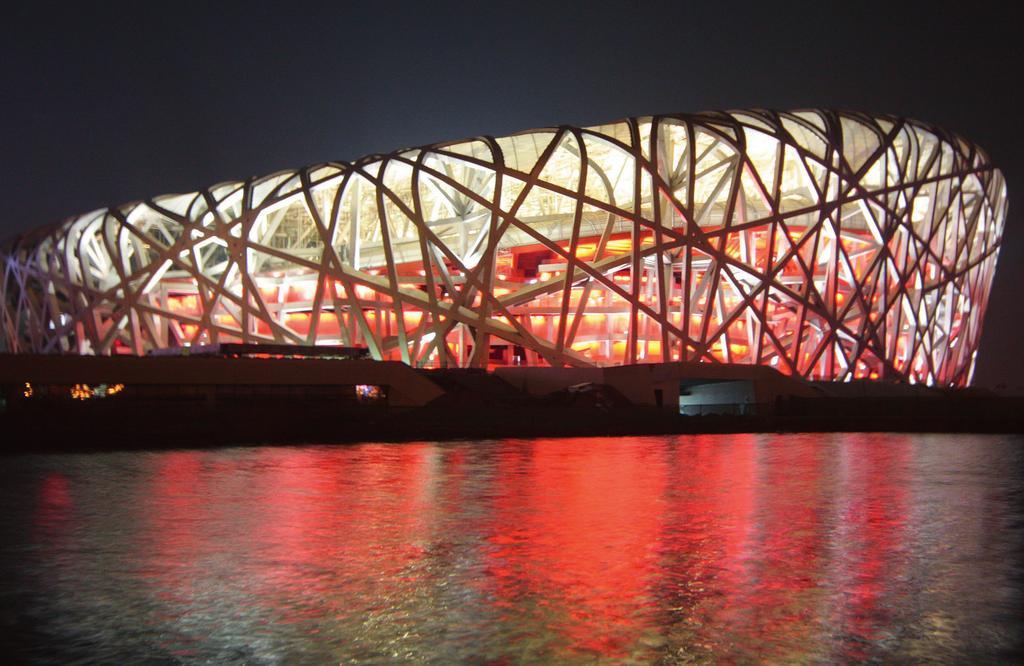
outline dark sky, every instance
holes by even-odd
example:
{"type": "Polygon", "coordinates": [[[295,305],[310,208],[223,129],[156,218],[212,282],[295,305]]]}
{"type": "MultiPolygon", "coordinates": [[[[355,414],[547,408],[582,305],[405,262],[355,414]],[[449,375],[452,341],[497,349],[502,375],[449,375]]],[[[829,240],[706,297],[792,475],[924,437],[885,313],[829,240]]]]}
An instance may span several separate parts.
{"type": "Polygon", "coordinates": [[[1024,280],[1020,182],[1024,177],[1022,120],[1011,99],[1021,81],[1019,21],[1000,3],[966,2],[946,9],[938,4],[823,2],[808,4],[722,2],[692,7],[683,2],[566,3],[541,2],[447,4],[442,2],[282,3],[274,8],[216,3],[138,3],[7,10],[0,44],[2,145],[0,236],[4,237],[81,212],[157,194],[182,191],[312,163],[481,134],[502,135],[519,130],[562,123],[589,125],[630,115],[736,108],[838,107],[915,117],[961,133],[986,148],[1009,181],[1010,213],[979,359],[977,385],[1024,384],[1023,309],[1017,298],[1024,280]]]}

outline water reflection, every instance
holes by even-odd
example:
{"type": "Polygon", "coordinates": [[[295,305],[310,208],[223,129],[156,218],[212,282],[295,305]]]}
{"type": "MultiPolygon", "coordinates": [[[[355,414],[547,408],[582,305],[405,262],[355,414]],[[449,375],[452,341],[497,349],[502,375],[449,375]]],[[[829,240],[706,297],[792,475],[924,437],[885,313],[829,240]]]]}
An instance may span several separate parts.
{"type": "Polygon", "coordinates": [[[56,659],[276,662],[417,659],[441,662],[559,661],[778,662],[1007,658],[1021,650],[1023,528],[1021,438],[887,435],[742,435],[725,436],[436,443],[23,457],[8,459],[1,480],[0,621],[7,642],[25,658],[56,659]]]}

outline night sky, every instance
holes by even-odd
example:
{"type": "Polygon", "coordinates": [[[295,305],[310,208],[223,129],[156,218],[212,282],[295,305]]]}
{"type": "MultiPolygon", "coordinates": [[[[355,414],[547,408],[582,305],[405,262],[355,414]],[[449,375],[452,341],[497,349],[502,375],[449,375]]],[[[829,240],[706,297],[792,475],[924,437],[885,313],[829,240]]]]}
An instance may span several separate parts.
{"type": "Polygon", "coordinates": [[[600,9],[597,3],[332,3],[319,8],[300,2],[265,8],[210,3],[144,3],[7,10],[3,20],[1,118],[3,122],[0,236],[5,237],[91,209],[330,160],[351,160],[365,154],[483,134],[499,135],[555,124],[592,125],[626,116],[750,107],[786,109],[817,106],[902,115],[942,125],[984,146],[1009,181],[1010,213],[974,382],[982,386],[1024,384],[1023,308],[1017,298],[1023,283],[1024,144],[1020,115],[1012,106],[1013,90],[1021,81],[1019,24],[1002,5],[968,2],[947,10],[932,2],[909,8],[895,1],[878,7],[849,2],[800,5],[717,3],[691,8],[678,3],[619,2],[600,9]]]}

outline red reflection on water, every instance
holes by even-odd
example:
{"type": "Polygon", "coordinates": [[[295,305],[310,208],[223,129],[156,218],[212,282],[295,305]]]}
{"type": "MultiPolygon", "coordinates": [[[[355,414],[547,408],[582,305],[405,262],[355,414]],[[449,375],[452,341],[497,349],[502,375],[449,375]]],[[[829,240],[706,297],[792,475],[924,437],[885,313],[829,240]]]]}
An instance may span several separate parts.
{"type": "Polygon", "coordinates": [[[880,637],[880,629],[889,625],[889,611],[884,603],[888,584],[905,572],[907,554],[904,542],[908,517],[910,479],[907,472],[913,449],[908,436],[888,435],[882,442],[880,437],[864,435],[850,443],[844,457],[845,507],[843,521],[849,533],[837,567],[844,575],[841,585],[847,600],[840,623],[846,635],[858,638],[850,643],[847,653],[850,658],[863,659],[869,656],[866,647],[880,637]]]}
{"type": "Polygon", "coordinates": [[[819,629],[809,620],[819,613],[822,600],[821,577],[826,569],[830,545],[827,529],[830,521],[824,510],[832,490],[829,470],[833,464],[828,447],[791,445],[782,438],[760,448],[761,461],[770,460],[770,464],[762,464],[758,491],[754,549],[758,552],[757,563],[750,573],[746,586],[727,592],[737,603],[750,610],[743,631],[754,644],[773,644],[780,658],[803,659],[808,656],[806,651],[815,645],[812,634],[819,629]]]}
{"type": "MultiPolygon", "coordinates": [[[[209,617],[257,617],[267,624],[301,626],[305,634],[360,632],[362,644],[397,644],[429,623],[479,622],[473,642],[529,642],[531,652],[514,652],[524,660],[555,661],[581,657],[737,661],[790,661],[866,659],[873,655],[863,645],[879,640],[894,579],[904,576],[912,447],[908,440],[815,436],[738,435],[640,439],[512,440],[498,443],[374,445],[332,448],[267,448],[222,452],[172,452],[152,456],[151,475],[138,483],[135,510],[124,513],[141,525],[124,546],[126,560],[137,561],[162,608],[154,624],[209,604],[209,617]]],[[[36,516],[39,526],[57,524],[74,508],[67,478],[55,473],[42,479],[36,516]]],[[[75,485],[84,500],[89,488],[75,485]]]]}
{"type": "Polygon", "coordinates": [[[590,440],[537,442],[505,456],[495,479],[497,500],[487,555],[488,583],[481,585],[501,611],[500,620],[559,632],[563,649],[611,658],[624,658],[643,644],[676,645],[688,656],[742,661],[764,657],[798,660],[811,658],[819,648],[831,609],[852,589],[854,597],[838,629],[870,640],[880,620],[872,613],[893,572],[881,568],[900,547],[907,503],[898,452],[868,445],[855,453],[858,467],[871,473],[857,475],[855,484],[836,488],[836,448],[773,440],[769,445],[761,436],[739,435],[724,441],[722,437],[682,438],[665,450],[590,440]],[[835,535],[830,507],[850,502],[848,496],[877,498],[846,521],[849,534],[835,535]],[[847,563],[853,565],[855,581],[838,591],[832,587],[847,563]],[[848,542],[855,542],[850,563],[841,559],[848,542]]]}
{"type": "Polygon", "coordinates": [[[41,479],[33,524],[33,532],[36,541],[52,541],[59,538],[71,514],[73,508],[70,487],[70,481],[66,475],[56,472],[52,472],[47,474],[41,479]]]}
{"type": "Polygon", "coordinates": [[[753,596],[759,558],[758,489],[760,463],[756,437],[738,435],[727,439],[701,436],[682,440],[671,451],[672,489],[667,498],[665,528],[660,579],[666,582],[660,595],[661,614],[658,620],[673,642],[689,646],[688,652],[715,653],[724,634],[722,627],[741,630],[752,622],[746,597],[753,596]]]}
{"type": "Polygon", "coordinates": [[[656,570],[666,482],[666,465],[655,449],[616,446],[612,441],[566,439],[526,443],[516,454],[504,457],[494,480],[496,500],[486,566],[495,605],[505,610],[500,619],[531,623],[560,632],[571,650],[613,657],[624,656],[635,640],[643,620],[637,615],[651,606],[652,575],[656,570]]]}
{"type": "Polygon", "coordinates": [[[42,480],[40,488],[40,508],[59,513],[64,513],[70,508],[71,504],[69,481],[67,477],[60,473],[49,473],[42,480]]]}
{"type": "Polygon", "coordinates": [[[205,454],[195,451],[174,451],[156,456],[152,477],[146,486],[143,498],[145,509],[141,514],[148,524],[147,536],[143,541],[146,577],[153,593],[168,603],[188,604],[201,586],[200,578],[191,574],[191,569],[202,557],[208,543],[203,532],[208,493],[213,490],[201,481],[201,459],[205,454]]]}
{"type": "Polygon", "coordinates": [[[427,525],[432,509],[432,446],[425,444],[401,445],[365,445],[356,450],[307,449],[303,450],[264,449],[255,455],[263,472],[254,479],[246,516],[253,555],[246,564],[256,602],[276,611],[279,623],[295,623],[340,612],[365,601],[370,606],[380,605],[377,598],[394,597],[395,591],[416,583],[418,565],[427,553],[427,525]]]}

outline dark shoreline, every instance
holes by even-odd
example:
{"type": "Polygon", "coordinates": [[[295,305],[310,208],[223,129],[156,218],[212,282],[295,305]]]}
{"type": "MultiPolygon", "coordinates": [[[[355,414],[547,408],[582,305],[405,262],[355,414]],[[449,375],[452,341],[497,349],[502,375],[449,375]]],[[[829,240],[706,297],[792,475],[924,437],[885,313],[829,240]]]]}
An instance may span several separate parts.
{"type": "Polygon", "coordinates": [[[653,408],[636,407],[492,406],[473,405],[417,408],[372,407],[356,410],[278,402],[204,408],[192,404],[178,408],[162,406],[81,404],[7,412],[0,419],[5,438],[0,454],[213,448],[244,445],[345,444],[364,442],[440,441],[478,439],[756,433],[834,432],[967,433],[1024,433],[1024,413],[1017,399],[987,399],[983,406],[929,401],[904,404],[889,399],[884,406],[862,401],[818,401],[786,405],[769,415],[727,415],[681,416],[653,408]]]}
{"type": "Polygon", "coordinates": [[[239,445],[467,440],[512,438],[802,432],[903,432],[1024,433],[1024,397],[1005,397],[982,389],[936,388],[885,381],[809,382],[760,366],[672,363],[593,368],[507,368],[492,373],[479,369],[417,370],[402,363],[365,360],[201,357],[129,357],[0,355],[0,432],[4,432],[0,453],[207,448],[239,445]]]}

